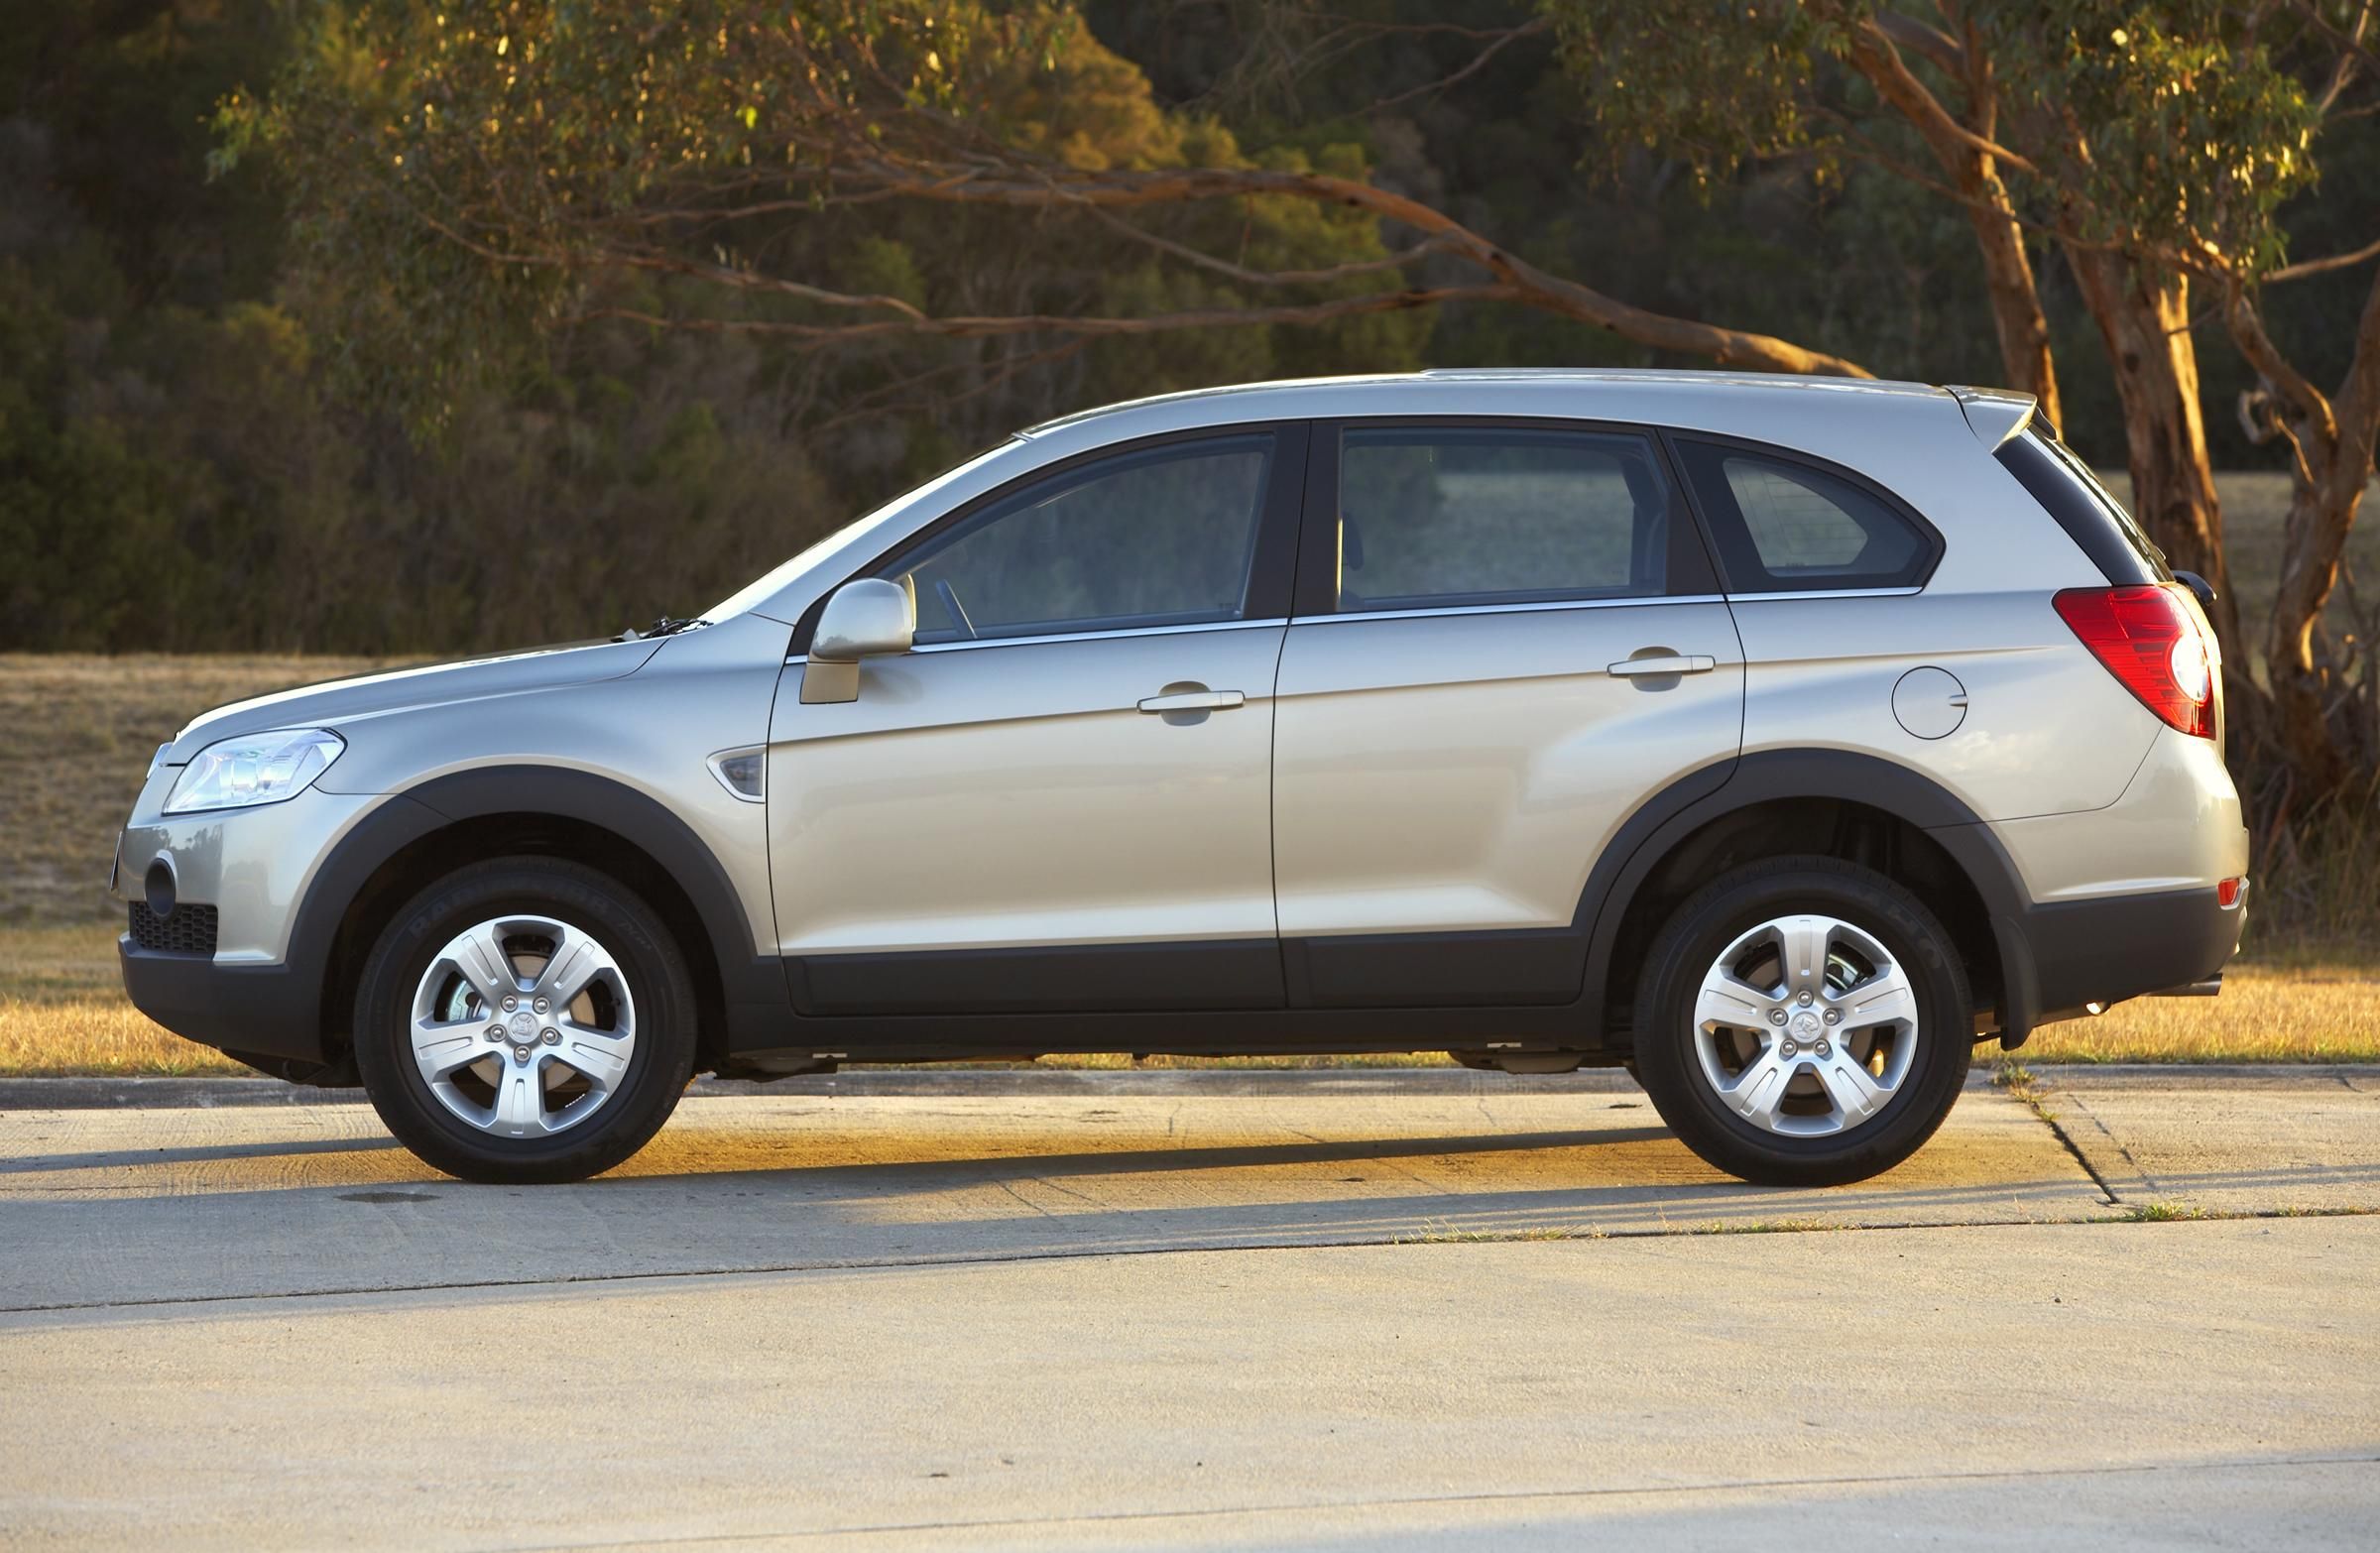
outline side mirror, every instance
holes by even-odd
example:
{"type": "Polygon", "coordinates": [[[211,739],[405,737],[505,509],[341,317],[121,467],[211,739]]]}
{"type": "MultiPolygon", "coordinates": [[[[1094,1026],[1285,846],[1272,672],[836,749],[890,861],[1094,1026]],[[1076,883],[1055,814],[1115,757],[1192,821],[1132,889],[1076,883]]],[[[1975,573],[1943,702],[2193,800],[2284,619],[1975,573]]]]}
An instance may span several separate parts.
{"type": "Polygon", "coordinates": [[[801,684],[800,701],[806,704],[851,702],[857,699],[860,660],[866,657],[904,654],[912,648],[915,632],[915,595],[903,583],[878,578],[861,578],[845,584],[828,599],[814,632],[801,684]]]}

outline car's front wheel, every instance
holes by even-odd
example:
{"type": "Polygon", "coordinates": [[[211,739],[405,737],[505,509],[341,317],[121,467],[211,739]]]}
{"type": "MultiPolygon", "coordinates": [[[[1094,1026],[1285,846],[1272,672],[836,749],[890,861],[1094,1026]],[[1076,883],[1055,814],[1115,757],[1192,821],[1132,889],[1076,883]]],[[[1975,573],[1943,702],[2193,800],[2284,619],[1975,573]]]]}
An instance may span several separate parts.
{"type": "Polygon", "coordinates": [[[695,1002],[684,961],[667,929],[646,904],[609,876],[563,860],[526,857],[493,860],[452,873],[409,901],[383,932],[362,969],[355,1013],[355,1060],[368,1095],[390,1131],[427,1164],[467,1180],[538,1184],[581,1179],[617,1165],[641,1148],[664,1124],[689,1079],[695,1048],[695,1002]]]}
{"type": "Polygon", "coordinates": [[[1803,856],[1754,863],[1717,880],[1682,904],[1657,936],[1640,982],[1634,1015],[1635,1064],[1659,1113],[1695,1152],[1724,1170],[1759,1183],[1804,1186],[1839,1184],[1870,1177],[1908,1158],[1937,1130],[1962,1091],[1972,1042],[1967,981],[1957,949],[1937,918],[1907,890],[1871,871],[1833,859],[1803,856]]]}

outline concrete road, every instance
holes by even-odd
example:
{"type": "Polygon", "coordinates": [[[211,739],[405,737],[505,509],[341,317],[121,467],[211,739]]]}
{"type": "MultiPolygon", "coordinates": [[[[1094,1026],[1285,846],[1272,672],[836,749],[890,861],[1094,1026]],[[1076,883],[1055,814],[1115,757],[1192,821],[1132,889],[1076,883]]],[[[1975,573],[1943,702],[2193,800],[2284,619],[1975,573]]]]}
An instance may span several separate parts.
{"type": "Polygon", "coordinates": [[[2366,1069],[2286,1078],[2077,1076],[2028,1099],[1975,1088],[1924,1154],[1877,1183],[1830,1193],[1765,1192],[1718,1178],[1672,1141],[1633,1090],[1446,1074],[1417,1079],[1129,1073],[1102,1080],[854,1081],[849,1092],[691,1099],[657,1144],[617,1178],[556,1190],[464,1187],[422,1171],[355,1105],[11,1112],[0,1118],[0,1544],[543,1547],[728,1541],[744,1546],[1751,1546],[1828,1537],[1971,1546],[2368,1546],[2380,1499],[2380,1218],[2310,1216],[2380,1207],[2380,1081],[2366,1069]],[[2291,1215],[2131,1223],[2146,1212],[2291,1215]]]}

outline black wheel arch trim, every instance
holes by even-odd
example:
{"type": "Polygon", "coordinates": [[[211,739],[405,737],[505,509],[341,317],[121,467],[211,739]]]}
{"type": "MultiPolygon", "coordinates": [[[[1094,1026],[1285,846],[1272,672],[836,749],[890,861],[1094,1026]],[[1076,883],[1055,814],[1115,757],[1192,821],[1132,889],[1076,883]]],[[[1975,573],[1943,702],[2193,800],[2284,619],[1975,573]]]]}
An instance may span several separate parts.
{"type": "Polygon", "coordinates": [[[2028,1001],[2032,985],[2030,949],[2020,925],[2032,906],[2012,858],[1972,808],[1928,776],[1881,757],[1843,750],[1789,749],[1754,752],[1691,772],[1644,803],[1623,823],[1590,873],[1573,926],[1585,936],[1587,951],[1580,1009],[1600,1027],[1606,1005],[1614,950],[1637,892],[1677,845],[1715,819],[1766,802],[1807,797],[1854,801],[1904,819],[1942,846],[1977,891],[1989,915],[2003,973],[2003,1020],[2029,1030],[2039,1005],[2028,1001]]]}
{"type": "Polygon", "coordinates": [[[690,956],[705,949],[717,968],[731,1047],[746,1033],[781,1028],[789,1003],[779,960],[755,953],[750,923],[734,885],[711,848],[661,802],[613,778],[569,768],[508,764],[437,776],[389,797],[366,814],[325,856],[296,911],[284,969],[296,984],[282,1009],[307,1011],[307,1023],[295,1029],[286,1015],[268,1029],[243,1030],[242,1044],[270,1055],[321,1061],[324,1031],[344,1026],[340,1012],[323,1006],[332,954],[350,909],[372,879],[406,848],[457,823],[496,814],[532,813],[580,822],[613,833],[645,853],[673,881],[691,903],[709,943],[684,946],[690,956]]]}

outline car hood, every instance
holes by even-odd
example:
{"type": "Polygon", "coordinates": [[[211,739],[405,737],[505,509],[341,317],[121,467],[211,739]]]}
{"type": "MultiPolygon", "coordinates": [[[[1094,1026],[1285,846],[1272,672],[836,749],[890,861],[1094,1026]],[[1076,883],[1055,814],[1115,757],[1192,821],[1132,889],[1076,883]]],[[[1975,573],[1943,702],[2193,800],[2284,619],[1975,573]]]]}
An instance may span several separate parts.
{"type": "Polygon", "coordinates": [[[482,657],[438,662],[299,687],[225,705],[203,714],[182,729],[164,754],[162,765],[181,765],[214,741],[270,729],[311,727],[336,729],[343,720],[442,703],[451,703],[626,676],[644,665],[668,638],[643,638],[639,640],[573,643],[482,657]]]}

